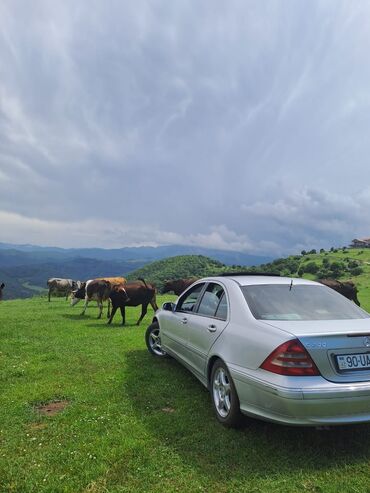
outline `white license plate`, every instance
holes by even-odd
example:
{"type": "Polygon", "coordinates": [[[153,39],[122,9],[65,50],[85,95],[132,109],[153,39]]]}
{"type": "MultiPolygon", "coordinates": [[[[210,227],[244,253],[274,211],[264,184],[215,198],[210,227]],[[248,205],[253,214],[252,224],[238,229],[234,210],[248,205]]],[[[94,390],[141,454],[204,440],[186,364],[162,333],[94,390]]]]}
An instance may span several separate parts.
{"type": "Polygon", "coordinates": [[[339,370],[353,370],[370,369],[370,353],[365,353],[367,354],[361,353],[363,354],[354,354],[340,355],[336,356],[339,370]]]}

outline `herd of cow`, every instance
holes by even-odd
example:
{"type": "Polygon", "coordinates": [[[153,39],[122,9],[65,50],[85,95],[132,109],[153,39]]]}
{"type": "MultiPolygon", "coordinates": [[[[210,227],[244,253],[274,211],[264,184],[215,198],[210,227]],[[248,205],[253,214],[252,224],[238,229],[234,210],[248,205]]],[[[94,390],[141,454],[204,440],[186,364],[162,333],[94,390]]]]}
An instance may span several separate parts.
{"type": "Polygon", "coordinates": [[[67,279],[53,278],[48,280],[47,283],[49,289],[48,296],[49,301],[52,294],[65,295],[66,299],[71,295],[71,306],[76,305],[80,300],[84,300],[84,307],[81,315],[85,314],[89,301],[96,301],[99,308],[99,313],[98,318],[101,318],[103,310],[103,302],[108,301],[108,324],[111,323],[116,312],[120,308],[122,319],[122,324],[125,325],[125,307],[133,307],[141,305],[142,309],[140,317],[137,323],[138,326],[146,314],[149,303],[155,312],[158,308],[156,302],[156,289],[154,285],[145,281],[144,279],[128,282],[124,277],[107,277],[90,280],[84,282],[67,279]]]}
{"type": "MultiPolygon", "coordinates": [[[[142,309],[137,325],[139,325],[146,314],[149,303],[155,312],[158,308],[156,301],[156,295],[157,291],[155,286],[141,278],[136,281],[128,281],[122,277],[108,277],[91,280],[85,282],[77,281],[70,279],[52,278],[47,281],[49,303],[52,294],[65,295],[66,299],[71,295],[71,306],[76,305],[80,300],[84,300],[84,307],[81,315],[85,314],[89,301],[96,301],[99,308],[99,313],[98,318],[101,318],[103,310],[103,302],[108,301],[108,310],[107,315],[109,324],[111,323],[116,312],[120,308],[122,319],[122,324],[125,324],[125,307],[135,307],[141,305],[142,309]],[[112,304],[112,310],[109,309],[112,304]]],[[[319,282],[335,290],[360,306],[360,303],[357,296],[358,291],[356,285],[351,281],[347,281],[343,282],[331,279],[321,279],[319,282]]],[[[173,291],[175,295],[179,295],[193,283],[198,279],[194,278],[189,278],[166,281],[161,292],[165,293],[173,291]]],[[[1,282],[0,289],[0,301],[2,300],[5,284],[1,282]]]]}
{"type": "MultiPolygon", "coordinates": [[[[122,325],[125,325],[125,307],[135,307],[141,305],[141,313],[136,325],[139,325],[147,312],[148,305],[150,304],[154,311],[158,310],[156,299],[157,290],[155,286],[141,278],[136,281],[128,281],[122,277],[106,277],[83,282],[70,279],[52,278],[47,281],[49,303],[52,294],[65,295],[67,300],[71,296],[71,306],[76,305],[80,300],[84,300],[84,306],[81,315],[85,314],[89,301],[96,301],[99,308],[98,318],[102,318],[103,306],[103,302],[107,301],[108,305],[107,314],[109,325],[111,323],[116,312],[119,307],[122,317],[122,325]]],[[[177,295],[181,294],[184,290],[194,282],[197,278],[189,278],[166,281],[162,290],[162,293],[173,291],[177,295]]]]}

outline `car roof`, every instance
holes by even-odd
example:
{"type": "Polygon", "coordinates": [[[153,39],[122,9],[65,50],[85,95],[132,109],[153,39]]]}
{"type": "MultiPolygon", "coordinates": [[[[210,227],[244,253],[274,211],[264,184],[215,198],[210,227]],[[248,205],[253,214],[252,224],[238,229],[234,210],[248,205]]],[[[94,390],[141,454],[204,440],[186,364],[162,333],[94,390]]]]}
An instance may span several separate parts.
{"type": "Polygon", "coordinates": [[[302,284],[314,285],[318,285],[319,283],[305,279],[300,278],[286,277],[275,276],[267,275],[238,275],[234,276],[232,274],[224,276],[207,277],[198,281],[217,282],[224,282],[229,279],[235,282],[241,286],[253,285],[260,284],[290,284],[293,280],[293,285],[302,284]]]}

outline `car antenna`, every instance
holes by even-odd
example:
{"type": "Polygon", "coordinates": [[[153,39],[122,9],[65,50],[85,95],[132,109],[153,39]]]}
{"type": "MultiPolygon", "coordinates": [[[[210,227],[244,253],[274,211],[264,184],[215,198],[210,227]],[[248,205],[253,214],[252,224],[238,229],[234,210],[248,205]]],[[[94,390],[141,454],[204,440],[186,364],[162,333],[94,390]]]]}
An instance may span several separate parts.
{"type": "Polygon", "coordinates": [[[290,292],[293,286],[293,279],[291,279],[290,288],[289,286],[289,290],[290,292]]]}

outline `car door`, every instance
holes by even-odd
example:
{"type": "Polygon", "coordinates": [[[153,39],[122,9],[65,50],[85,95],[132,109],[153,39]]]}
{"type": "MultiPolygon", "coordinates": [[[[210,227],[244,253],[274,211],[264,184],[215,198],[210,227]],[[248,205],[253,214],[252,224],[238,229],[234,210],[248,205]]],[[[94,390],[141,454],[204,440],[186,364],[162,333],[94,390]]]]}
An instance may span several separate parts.
{"type": "Polygon", "coordinates": [[[226,327],[228,323],[229,313],[229,309],[227,297],[225,290],[219,283],[212,283],[207,284],[197,305],[196,311],[188,321],[187,326],[187,338],[188,360],[193,369],[201,378],[205,377],[207,357],[211,347],[226,327]]]}
{"type": "Polygon", "coordinates": [[[171,353],[186,363],[189,363],[189,353],[187,345],[188,341],[188,331],[189,323],[191,326],[194,316],[194,312],[205,286],[204,282],[197,284],[189,289],[182,295],[179,297],[175,311],[166,313],[166,316],[161,319],[161,336],[162,342],[166,349],[171,353]]]}

